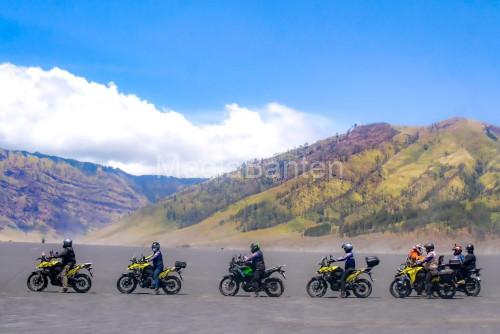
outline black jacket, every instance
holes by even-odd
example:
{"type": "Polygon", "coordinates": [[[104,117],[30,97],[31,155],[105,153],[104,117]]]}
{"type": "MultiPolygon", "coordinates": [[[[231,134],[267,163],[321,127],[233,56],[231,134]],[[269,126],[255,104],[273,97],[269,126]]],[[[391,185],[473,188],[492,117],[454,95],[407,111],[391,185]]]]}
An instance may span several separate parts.
{"type": "Polygon", "coordinates": [[[61,253],[56,253],[55,257],[57,258],[61,258],[62,261],[61,261],[64,266],[68,266],[72,267],[75,265],[76,261],[75,253],[72,247],[67,247],[66,249],[65,247],[61,253]]]}
{"type": "Polygon", "coordinates": [[[466,254],[464,258],[463,267],[467,270],[471,270],[476,269],[476,258],[474,254],[466,254]]]}

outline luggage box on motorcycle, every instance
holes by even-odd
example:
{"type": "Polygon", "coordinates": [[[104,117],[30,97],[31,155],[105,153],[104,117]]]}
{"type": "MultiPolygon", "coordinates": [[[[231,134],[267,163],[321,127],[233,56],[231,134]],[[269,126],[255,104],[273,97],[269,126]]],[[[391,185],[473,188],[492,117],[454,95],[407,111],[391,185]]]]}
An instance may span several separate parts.
{"type": "Polygon", "coordinates": [[[452,259],[450,260],[448,265],[450,269],[455,270],[460,269],[462,265],[462,262],[460,260],[452,259]]]}
{"type": "Polygon", "coordinates": [[[369,256],[365,258],[365,259],[367,266],[371,268],[377,266],[380,262],[379,258],[375,256],[369,256]]]}
{"type": "Polygon", "coordinates": [[[185,269],[187,265],[186,262],[180,261],[176,261],[175,263],[175,267],[178,268],[183,269],[184,267],[185,269]]]}
{"type": "Polygon", "coordinates": [[[452,280],[454,276],[454,271],[450,269],[446,269],[439,271],[438,274],[439,275],[441,279],[448,280],[452,280]]]}

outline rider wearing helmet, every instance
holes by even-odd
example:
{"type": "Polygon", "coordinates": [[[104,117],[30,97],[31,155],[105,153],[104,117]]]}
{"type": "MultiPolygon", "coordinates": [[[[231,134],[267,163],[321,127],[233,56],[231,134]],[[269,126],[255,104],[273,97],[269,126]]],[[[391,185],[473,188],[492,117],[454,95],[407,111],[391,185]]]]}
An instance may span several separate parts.
{"type": "Polygon", "coordinates": [[[151,247],[153,252],[154,253],[147,257],[146,258],[147,261],[152,263],[153,269],[153,284],[155,291],[156,294],[159,294],[159,277],[160,273],[164,270],[163,259],[162,254],[160,250],[160,244],[157,242],[153,242],[151,247]]]}
{"type": "Polygon", "coordinates": [[[420,244],[417,244],[413,246],[409,253],[407,260],[407,264],[413,265],[414,264],[419,260],[421,260],[423,256],[424,247],[420,244]]]}
{"type": "Polygon", "coordinates": [[[256,297],[258,297],[261,284],[261,279],[263,278],[265,271],[265,265],[263,253],[260,248],[259,243],[255,242],[250,245],[250,250],[252,254],[250,257],[246,258],[246,261],[250,266],[253,270],[252,283],[254,292],[256,297]]]}
{"type": "Polygon", "coordinates": [[[472,244],[468,244],[466,247],[467,254],[465,255],[463,263],[463,266],[466,271],[470,271],[476,269],[476,257],[474,254],[474,245],[472,244]]]}
{"type": "Polygon", "coordinates": [[[356,266],[353,251],[353,245],[349,243],[343,243],[342,247],[346,254],[344,256],[336,258],[335,261],[345,261],[344,271],[340,280],[341,284],[341,297],[345,299],[348,295],[346,288],[346,278],[354,271],[356,266]]]}
{"type": "Polygon", "coordinates": [[[425,283],[427,298],[432,298],[432,288],[431,281],[432,283],[432,278],[438,274],[439,261],[435,251],[433,250],[435,249],[434,244],[430,242],[425,245],[426,255],[424,259],[417,261],[417,265],[422,265],[426,271],[426,278],[425,283]]]}
{"type": "Polygon", "coordinates": [[[61,258],[61,261],[63,268],[61,272],[62,288],[62,292],[67,292],[68,288],[68,277],[67,275],[69,270],[73,268],[76,262],[76,258],[75,253],[72,247],[72,239],[65,239],[63,242],[63,252],[57,253],[52,257],[57,258],[61,258]]]}
{"type": "Polygon", "coordinates": [[[464,261],[464,256],[462,253],[462,246],[458,245],[455,244],[454,248],[452,249],[453,253],[453,260],[459,260],[462,264],[464,261]]]}

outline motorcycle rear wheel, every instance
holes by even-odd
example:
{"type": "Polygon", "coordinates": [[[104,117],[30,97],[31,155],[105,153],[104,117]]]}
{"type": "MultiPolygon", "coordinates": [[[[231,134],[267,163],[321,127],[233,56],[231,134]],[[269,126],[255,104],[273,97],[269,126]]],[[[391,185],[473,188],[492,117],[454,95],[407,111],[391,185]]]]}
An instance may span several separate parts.
{"type": "Polygon", "coordinates": [[[224,296],[234,296],[238,293],[239,289],[239,285],[237,281],[232,277],[225,277],[220,281],[219,288],[220,293],[224,296]]]}
{"type": "Polygon", "coordinates": [[[71,278],[72,284],[71,284],[73,289],[78,293],[84,293],[88,292],[91,288],[92,286],[92,282],[89,276],[85,274],[81,273],[80,273],[75,275],[75,276],[71,278]]]}
{"type": "Polygon", "coordinates": [[[136,279],[133,277],[126,275],[122,275],[117,281],[117,289],[122,293],[130,294],[131,293],[136,289],[138,283],[136,279]]]}
{"type": "Polygon", "coordinates": [[[166,294],[170,295],[174,295],[179,293],[181,289],[182,285],[180,279],[174,276],[167,276],[166,278],[162,280],[162,288],[166,294]]]}
{"type": "Polygon", "coordinates": [[[370,282],[368,280],[361,278],[362,279],[357,279],[353,284],[352,290],[354,294],[357,298],[366,298],[370,296],[372,292],[372,286],[370,282]]]}
{"type": "Polygon", "coordinates": [[[455,296],[456,292],[456,287],[454,283],[446,282],[439,282],[437,286],[437,294],[438,294],[440,298],[447,299],[451,299],[455,296]]]}
{"type": "Polygon", "coordinates": [[[264,282],[264,290],[269,297],[279,297],[283,294],[284,290],[284,286],[282,280],[278,278],[273,277],[266,279],[264,282]]]}
{"type": "Polygon", "coordinates": [[[47,288],[48,284],[48,280],[47,277],[39,273],[33,273],[28,277],[27,281],[27,285],[28,289],[34,292],[38,292],[42,291],[47,288]]]}
{"type": "Polygon", "coordinates": [[[317,298],[322,297],[326,294],[327,290],[327,283],[324,279],[316,277],[314,277],[307,283],[306,290],[309,296],[314,298],[319,297],[317,298]]]}

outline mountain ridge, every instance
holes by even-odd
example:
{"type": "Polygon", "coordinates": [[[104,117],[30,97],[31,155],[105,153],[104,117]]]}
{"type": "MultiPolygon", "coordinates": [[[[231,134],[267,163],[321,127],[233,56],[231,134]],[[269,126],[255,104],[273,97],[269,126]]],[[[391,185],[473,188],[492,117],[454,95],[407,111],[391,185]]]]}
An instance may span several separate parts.
{"type": "Polygon", "coordinates": [[[204,181],[204,179],[181,179],[163,176],[135,176],[111,167],[38,153],[32,153],[25,151],[0,149],[0,236],[14,235],[19,236],[35,233],[40,235],[81,234],[95,228],[104,226],[122,216],[177,191],[185,186],[204,181]]]}
{"type": "Polygon", "coordinates": [[[333,160],[342,162],[343,170],[341,177],[316,180],[299,175],[283,178],[283,168],[273,176],[247,180],[242,175],[242,169],[189,188],[146,209],[141,209],[116,224],[111,225],[88,238],[96,240],[138,242],[151,238],[167,240],[171,243],[198,245],[233,243],[252,235],[264,239],[275,239],[276,235],[292,240],[305,238],[314,241],[315,237],[348,238],[376,233],[413,233],[422,229],[447,234],[456,231],[475,238],[483,238],[500,233],[500,146],[497,139],[500,132],[497,126],[461,118],[453,118],[422,127],[410,126],[394,126],[382,123],[354,127],[345,134],[333,136],[304,147],[261,160],[261,164],[275,160],[277,164],[302,160],[327,162],[333,160]]]}

